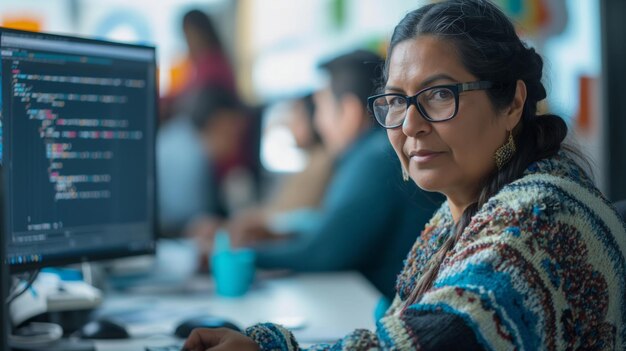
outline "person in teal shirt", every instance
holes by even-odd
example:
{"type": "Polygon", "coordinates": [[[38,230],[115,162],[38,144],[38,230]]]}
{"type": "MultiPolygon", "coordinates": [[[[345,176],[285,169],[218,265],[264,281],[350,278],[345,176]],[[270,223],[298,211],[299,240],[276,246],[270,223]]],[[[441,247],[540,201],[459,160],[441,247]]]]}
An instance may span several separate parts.
{"type": "Polygon", "coordinates": [[[284,268],[303,272],[317,271],[359,270],[380,292],[391,299],[395,291],[395,278],[403,266],[403,261],[416,239],[416,235],[444,199],[439,195],[422,191],[412,182],[403,181],[401,167],[388,141],[384,130],[376,126],[366,107],[366,98],[373,93],[382,60],[378,55],[364,51],[356,51],[336,58],[322,65],[330,77],[329,86],[315,93],[315,124],[326,146],[336,159],[332,177],[319,209],[312,215],[299,219],[310,224],[299,223],[299,229],[286,240],[271,240],[255,247],[257,266],[261,268],[284,268]]]}

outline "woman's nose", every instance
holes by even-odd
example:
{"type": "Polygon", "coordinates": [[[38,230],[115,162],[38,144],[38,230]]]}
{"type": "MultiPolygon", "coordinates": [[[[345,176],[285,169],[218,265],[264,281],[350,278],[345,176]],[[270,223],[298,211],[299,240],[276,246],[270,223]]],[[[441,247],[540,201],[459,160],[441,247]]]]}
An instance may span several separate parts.
{"type": "Polygon", "coordinates": [[[421,133],[426,133],[431,127],[430,122],[425,119],[421,114],[415,105],[411,104],[407,110],[404,121],[402,125],[402,130],[405,135],[412,137],[417,135],[421,133]]]}

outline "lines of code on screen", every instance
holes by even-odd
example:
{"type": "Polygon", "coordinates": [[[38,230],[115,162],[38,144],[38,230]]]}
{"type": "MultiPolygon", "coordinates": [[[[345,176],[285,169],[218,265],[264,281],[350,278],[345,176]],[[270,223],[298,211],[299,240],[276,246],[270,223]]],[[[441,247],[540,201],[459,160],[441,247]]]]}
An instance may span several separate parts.
{"type": "Polygon", "coordinates": [[[2,47],[2,125],[4,141],[3,158],[4,167],[10,167],[10,188],[11,223],[14,243],[25,244],[48,240],[54,236],[68,236],[72,227],[87,232],[95,226],[145,223],[149,216],[150,206],[147,202],[149,162],[153,162],[151,156],[152,123],[146,116],[154,113],[154,89],[147,89],[153,83],[151,73],[144,62],[111,55],[100,55],[23,47],[2,47]]]}

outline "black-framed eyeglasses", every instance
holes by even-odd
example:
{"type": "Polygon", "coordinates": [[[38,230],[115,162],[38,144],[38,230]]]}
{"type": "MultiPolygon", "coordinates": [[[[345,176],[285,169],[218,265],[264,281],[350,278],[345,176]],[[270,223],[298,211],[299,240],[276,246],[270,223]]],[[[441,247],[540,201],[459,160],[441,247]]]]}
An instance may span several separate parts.
{"type": "Polygon", "coordinates": [[[379,124],[383,127],[388,129],[400,127],[404,122],[408,109],[411,105],[415,105],[425,120],[432,122],[441,122],[449,120],[455,117],[458,111],[459,94],[462,92],[476,90],[483,90],[491,88],[493,84],[489,81],[475,81],[471,82],[446,85],[433,86],[421,90],[411,97],[396,93],[381,94],[372,96],[368,98],[368,106],[379,124]]]}

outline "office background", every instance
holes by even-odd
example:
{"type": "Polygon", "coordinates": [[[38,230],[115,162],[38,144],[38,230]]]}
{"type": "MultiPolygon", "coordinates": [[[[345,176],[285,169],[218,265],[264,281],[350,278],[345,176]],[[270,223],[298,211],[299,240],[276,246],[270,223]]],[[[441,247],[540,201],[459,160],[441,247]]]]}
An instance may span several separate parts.
{"type": "MultiPolygon", "coordinates": [[[[188,9],[197,8],[209,13],[217,24],[228,54],[235,68],[238,90],[249,103],[268,106],[266,117],[272,118],[272,108],[281,99],[314,89],[325,80],[316,67],[321,60],[362,46],[383,53],[392,28],[406,12],[428,1],[324,0],[271,0],[163,0],[159,1],[141,0],[128,1],[118,0],[7,0],[0,3],[0,25],[14,28],[61,33],[137,43],[157,45],[161,96],[180,88],[185,62],[186,49],[181,28],[181,17],[188,9]]],[[[503,8],[517,22],[520,34],[545,57],[548,97],[543,109],[562,115],[568,122],[577,142],[592,161],[596,183],[613,200],[626,198],[626,185],[621,181],[626,175],[626,160],[617,153],[625,147],[618,134],[624,127],[618,116],[623,114],[619,73],[624,73],[619,64],[625,50],[614,27],[624,25],[611,17],[625,7],[620,1],[536,0],[497,0],[503,8]]],[[[264,140],[261,158],[266,169],[279,172],[297,170],[301,163],[292,147],[293,141],[281,131],[269,131],[275,137],[264,140]]]]}
{"type": "MultiPolygon", "coordinates": [[[[8,0],[0,3],[0,25],[15,28],[60,33],[136,43],[146,43],[157,46],[159,55],[161,95],[165,95],[180,88],[186,50],[179,23],[182,16],[190,8],[198,8],[210,14],[217,22],[231,60],[234,64],[239,91],[251,105],[268,105],[266,118],[271,118],[281,99],[314,89],[326,79],[316,69],[317,64],[325,59],[358,47],[364,47],[384,53],[390,30],[403,14],[427,1],[408,1],[340,0],[303,1],[275,0],[146,1],[90,0],[8,0]]],[[[626,141],[621,134],[626,128],[626,105],[621,88],[626,71],[622,64],[626,58],[626,44],[620,37],[626,30],[621,14],[626,13],[626,4],[620,0],[587,1],[569,0],[498,0],[504,8],[516,21],[523,36],[545,57],[549,99],[542,109],[564,116],[582,149],[593,161],[596,184],[614,200],[626,198],[626,159],[622,151],[626,149],[626,141]]],[[[293,143],[289,137],[266,139],[264,166],[273,173],[298,170],[297,154],[275,143],[293,143]],[[282,150],[283,154],[272,154],[273,150],[282,150]]]]}

